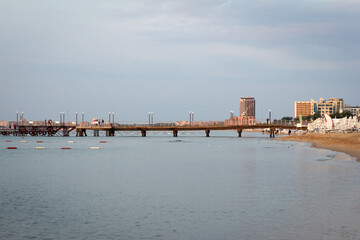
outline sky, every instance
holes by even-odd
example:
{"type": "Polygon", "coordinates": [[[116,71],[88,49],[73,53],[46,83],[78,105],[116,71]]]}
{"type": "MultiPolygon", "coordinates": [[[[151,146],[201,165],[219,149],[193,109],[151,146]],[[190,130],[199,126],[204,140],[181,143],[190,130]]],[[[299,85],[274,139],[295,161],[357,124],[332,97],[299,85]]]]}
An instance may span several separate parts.
{"type": "Polygon", "coordinates": [[[239,116],[239,102],[241,97],[253,96],[256,100],[256,120],[266,119],[270,108],[273,119],[294,115],[294,101],[303,101],[325,99],[332,97],[343,98],[346,105],[360,105],[360,0],[306,0],[298,1],[256,0],[252,1],[212,0],[169,1],[161,0],[31,0],[0,0],[0,120],[16,120],[16,112],[23,112],[26,120],[60,119],[59,112],[65,112],[67,120],[75,120],[75,112],[84,112],[86,120],[96,117],[107,120],[109,112],[114,112],[116,122],[147,121],[149,112],[154,112],[154,121],[180,121],[189,119],[189,111],[194,112],[195,121],[223,120],[229,117],[230,109],[239,116]]]}

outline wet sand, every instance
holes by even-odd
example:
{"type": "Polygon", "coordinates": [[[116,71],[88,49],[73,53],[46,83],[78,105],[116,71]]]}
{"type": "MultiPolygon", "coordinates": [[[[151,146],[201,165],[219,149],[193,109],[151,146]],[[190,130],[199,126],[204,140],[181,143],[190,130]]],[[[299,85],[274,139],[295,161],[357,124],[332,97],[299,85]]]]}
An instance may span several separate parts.
{"type": "Polygon", "coordinates": [[[303,135],[295,135],[280,137],[276,140],[286,141],[290,141],[307,142],[312,143],[312,147],[326,149],[334,151],[341,152],[345,153],[355,158],[360,162],[360,133],[328,133],[324,134],[312,133],[308,133],[303,135]]]}

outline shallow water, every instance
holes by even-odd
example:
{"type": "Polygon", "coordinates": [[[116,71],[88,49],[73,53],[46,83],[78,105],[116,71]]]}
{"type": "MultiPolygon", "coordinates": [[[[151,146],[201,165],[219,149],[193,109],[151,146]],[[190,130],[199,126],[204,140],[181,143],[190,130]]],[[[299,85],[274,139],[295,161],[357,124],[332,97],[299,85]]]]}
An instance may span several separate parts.
{"type": "Polygon", "coordinates": [[[0,239],[232,239],[360,239],[358,224],[360,220],[360,164],[347,155],[326,150],[310,148],[307,143],[279,142],[257,133],[244,133],[241,139],[231,132],[212,132],[210,138],[206,138],[203,133],[191,134],[180,134],[177,139],[168,134],[159,133],[143,138],[134,133],[109,138],[103,137],[24,137],[0,137],[0,239]],[[17,146],[18,150],[7,150],[6,146],[17,146]],[[37,146],[43,146],[47,149],[33,149],[37,146]],[[68,150],[61,150],[60,147],[72,147],[68,150]],[[44,143],[35,143],[41,139],[44,143]],[[94,150],[89,147],[101,147],[94,150]]]}

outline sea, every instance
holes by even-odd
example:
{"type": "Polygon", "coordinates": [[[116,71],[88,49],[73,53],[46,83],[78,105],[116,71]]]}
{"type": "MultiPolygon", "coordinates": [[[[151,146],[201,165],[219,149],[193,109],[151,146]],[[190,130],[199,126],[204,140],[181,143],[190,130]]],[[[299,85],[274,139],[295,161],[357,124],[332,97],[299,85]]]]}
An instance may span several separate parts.
{"type": "Polygon", "coordinates": [[[260,133],[243,133],[240,139],[236,131],[210,132],[210,137],[205,137],[205,132],[180,132],[178,137],[174,138],[171,132],[148,132],[145,138],[137,132],[117,133],[115,137],[23,137],[0,136],[0,239],[87,239],[161,239],[216,240],[221,239],[290,240],[335,240],[360,239],[360,163],[346,154],[311,147],[306,143],[278,141],[260,133]],[[18,149],[6,149],[14,146],[18,149]]]}

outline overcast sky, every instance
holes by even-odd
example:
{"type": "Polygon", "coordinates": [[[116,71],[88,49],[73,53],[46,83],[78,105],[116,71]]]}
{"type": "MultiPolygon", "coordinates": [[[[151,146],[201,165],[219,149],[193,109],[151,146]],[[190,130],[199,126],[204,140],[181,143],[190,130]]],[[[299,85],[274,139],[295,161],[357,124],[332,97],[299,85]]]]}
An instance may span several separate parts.
{"type": "Polygon", "coordinates": [[[85,113],[87,119],[94,117],[107,119],[108,111],[115,112],[117,121],[146,121],[148,112],[154,112],[154,121],[188,120],[189,110],[195,112],[195,120],[224,120],[232,109],[239,116],[239,99],[245,96],[254,96],[256,100],[256,119],[265,119],[270,108],[274,118],[294,115],[294,101],[334,97],[343,98],[346,104],[360,105],[360,0],[328,0],[278,1],[274,0],[250,1],[191,0],[187,1],[137,0],[122,0],[118,1],[94,0],[0,0],[0,120],[12,120],[16,118],[16,111],[23,112],[27,120],[59,119],[59,112],[67,112],[67,119],[74,119],[76,111],[85,113]]]}

